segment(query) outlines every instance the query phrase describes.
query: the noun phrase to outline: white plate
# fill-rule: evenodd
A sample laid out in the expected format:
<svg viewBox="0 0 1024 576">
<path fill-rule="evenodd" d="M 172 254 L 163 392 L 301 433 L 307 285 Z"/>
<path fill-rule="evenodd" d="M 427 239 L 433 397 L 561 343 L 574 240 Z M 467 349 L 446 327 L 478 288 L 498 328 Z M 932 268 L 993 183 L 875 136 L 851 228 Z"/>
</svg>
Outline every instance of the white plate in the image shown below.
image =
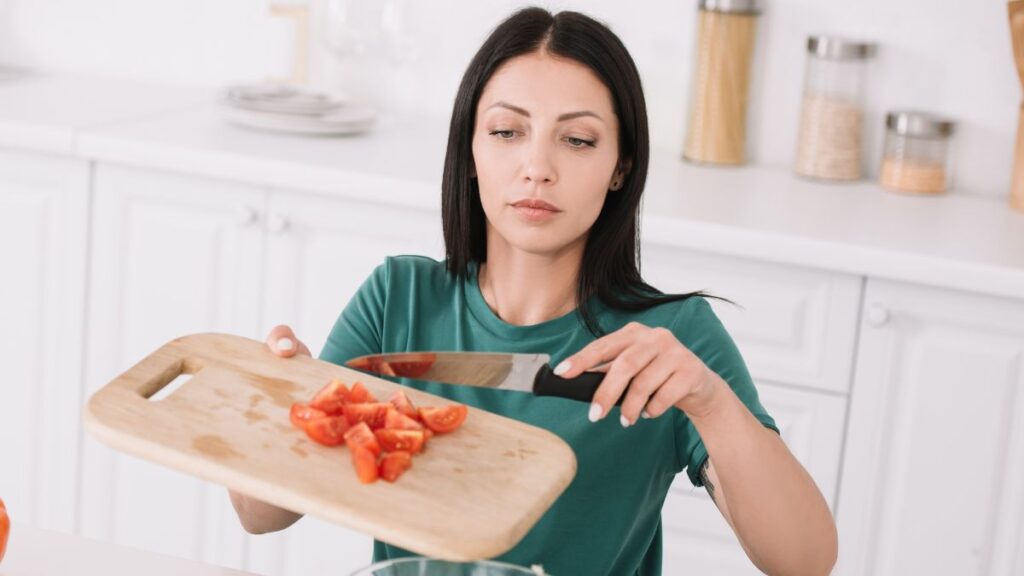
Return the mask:
<svg viewBox="0 0 1024 576">
<path fill-rule="evenodd" d="M 361 133 L 371 128 L 376 118 L 376 112 L 371 108 L 355 106 L 345 106 L 334 112 L 322 115 L 309 116 L 263 112 L 242 109 L 231 106 L 221 105 L 220 109 L 225 118 L 232 123 L 252 128 L 297 134 L 318 135 L 340 135 Z"/>
</svg>

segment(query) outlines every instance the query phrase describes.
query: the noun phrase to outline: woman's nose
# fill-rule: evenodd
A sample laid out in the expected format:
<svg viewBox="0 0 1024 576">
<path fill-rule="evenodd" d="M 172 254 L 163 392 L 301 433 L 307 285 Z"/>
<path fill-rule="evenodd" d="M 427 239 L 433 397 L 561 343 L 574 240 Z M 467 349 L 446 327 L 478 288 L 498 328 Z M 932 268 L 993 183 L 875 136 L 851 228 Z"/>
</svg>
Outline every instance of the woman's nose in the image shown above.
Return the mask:
<svg viewBox="0 0 1024 576">
<path fill-rule="evenodd" d="M 528 147 L 526 154 L 525 168 L 524 170 L 526 180 L 535 184 L 544 183 L 554 183 L 557 179 L 557 175 L 556 170 L 551 158 L 551 150 L 547 143 L 534 141 Z"/>
</svg>

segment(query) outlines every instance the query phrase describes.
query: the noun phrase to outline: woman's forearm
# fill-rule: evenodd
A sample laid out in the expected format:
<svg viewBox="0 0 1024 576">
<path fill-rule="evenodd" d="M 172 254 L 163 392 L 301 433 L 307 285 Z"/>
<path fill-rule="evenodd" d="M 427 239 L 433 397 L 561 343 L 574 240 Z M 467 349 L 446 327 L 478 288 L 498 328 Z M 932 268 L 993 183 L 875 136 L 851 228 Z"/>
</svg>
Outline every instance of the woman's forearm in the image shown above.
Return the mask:
<svg viewBox="0 0 1024 576">
<path fill-rule="evenodd" d="M 813 480 L 775 432 L 766 428 L 755 418 L 724 381 L 716 377 L 717 391 L 707 410 L 690 416 L 707 449 L 719 481 L 714 490 L 725 497 L 734 529 L 755 565 L 767 574 L 829 574 L 837 558 L 837 535 L 834 520 L 825 500 Z"/>
<path fill-rule="evenodd" d="M 293 524 L 302 517 L 302 515 L 264 502 L 233 491 L 229 490 L 230 500 L 244 529 L 251 534 L 262 534 L 281 530 Z"/>
</svg>

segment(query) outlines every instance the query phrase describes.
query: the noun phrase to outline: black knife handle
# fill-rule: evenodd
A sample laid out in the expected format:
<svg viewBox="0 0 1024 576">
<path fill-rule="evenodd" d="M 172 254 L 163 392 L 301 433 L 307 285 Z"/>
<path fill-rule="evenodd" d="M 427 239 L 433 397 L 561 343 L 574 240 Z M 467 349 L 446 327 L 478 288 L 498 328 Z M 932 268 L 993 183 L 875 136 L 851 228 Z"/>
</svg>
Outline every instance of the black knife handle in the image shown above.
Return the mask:
<svg viewBox="0 0 1024 576">
<path fill-rule="evenodd" d="M 535 377 L 533 389 L 535 396 L 556 396 L 590 403 L 595 393 L 605 376 L 605 372 L 585 372 L 574 378 L 568 379 L 555 375 L 549 365 L 545 364 L 540 369 Z M 621 406 L 622 399 L 625 395 L 625 392 L 615 404 Z"/>
</svg>

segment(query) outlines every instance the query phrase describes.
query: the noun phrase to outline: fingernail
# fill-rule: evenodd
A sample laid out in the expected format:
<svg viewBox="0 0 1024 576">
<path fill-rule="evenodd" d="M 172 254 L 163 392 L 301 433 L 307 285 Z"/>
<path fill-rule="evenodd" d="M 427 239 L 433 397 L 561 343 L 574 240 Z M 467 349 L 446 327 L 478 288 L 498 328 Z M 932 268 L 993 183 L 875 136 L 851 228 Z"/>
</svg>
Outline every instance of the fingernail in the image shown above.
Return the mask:
<svg viewBox="0 0 1024 576">
<path fill-rule="evenodd" d="M 276 345 L 278 349 L 284 351 L 291 350 L 294 346 L 293 340 L 287 337 L 283 337 L 278 340 Z"/>
<path fill-rule="evenodd" d="M 627 428 L 631 425 L 624 415 L 620 415 L 620 422 L 622 426 L 622 427 Z"/>
<path fill-rule="evenodd" d="M 651 418 L 651 415 L 645 410 L 644 409 L 641 413 L 641 417 L 645 419 L 647 419 Z"/>
<path fill-rule="evenodd" d="M 592 403 L 588 415 L 588 419 L 592 422 L 596 422 L 601 418 L 603 411 L 601 406 L 596 403 Z"/>
<path fill-rule="evenodd" d="M 553 373 L 559 376 L 563 374 L 568 371 L 572 367 L 569 361 L 565 360 L 560 363 L 554 368 Z"/>
</svg>

